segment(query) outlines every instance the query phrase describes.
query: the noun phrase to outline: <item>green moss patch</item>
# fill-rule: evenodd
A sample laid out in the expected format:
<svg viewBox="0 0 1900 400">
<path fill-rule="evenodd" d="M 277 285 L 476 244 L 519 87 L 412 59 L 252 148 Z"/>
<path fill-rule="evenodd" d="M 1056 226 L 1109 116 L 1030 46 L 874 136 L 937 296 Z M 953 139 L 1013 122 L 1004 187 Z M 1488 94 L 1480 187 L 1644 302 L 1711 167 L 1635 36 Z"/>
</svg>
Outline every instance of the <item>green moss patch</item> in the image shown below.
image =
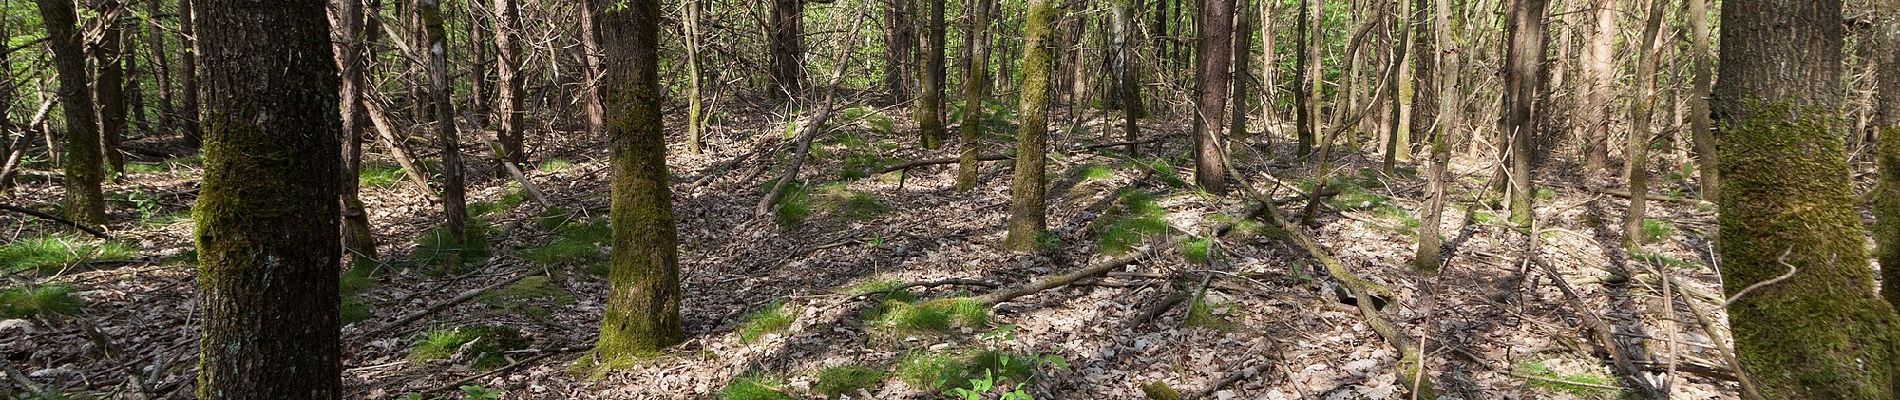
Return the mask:
<svg viewBox="0 0 1900 400">
<path fill-rule="evenodd" d="M 857 396 L 861 391 L 866 392 L 873 391 L 880 386 L 888 374 L 884 371 L 857 364 L 846 364 L 822 369 L 816 373 L 816 381 L 812 386 L 813 391 L 830 398 L 839 398 L 845 395 Z"/>
<path fill-rule="evenodd" d="M 134 247 L 120 242 L 108 241 L 68 234 L 49 235 L 24 238 L 0 245 L 0 271 L 11 272 L 32 270 L 44 274 L 95 261 L 129 259 L 139 255 Z"/>
<path fill-rule="evenodd" d="M 361 166 L 359 173 L 359 185 L 366 187 L 387 188 L 397 186 L 405 177 L 405 173 L 400 167 L 384 164 L 366 163 Z"/>
<path fill-rule="evenodd" d="M 527 276 L 514 283 L 480 295 L 478 300 L 502 312 L 520 313 L 537 317 L 546 318 L 552 314 L 550 307 L 558 307 L 572 304 L 576 301 L 572 293 L 554 284 L 549 277 L 541 275 Z"/>
<path fill-rule="evenodd" d="M 790 400 L 794 398 L 786 393 L 782 388 L 785 384 L 782 378 L 768 374 L 758 373 L 752 373 L 735 378 L 719 390 L 717 397 L 722 400 Z"/>
<path fill-rule="evenodd" d="M 1111 255 L 1125 254 L 1139 244 L 1145 238 L 1167 232 L 1169 225 L 1165 218 L 1167 211 L 1158 205 L 1153 195 L 1137 190 L 1125 190 L 1120 192 L 1116 207 L 1095 222 L 1098 246 L 1103 253 Z"/>
<path fill-rule="evenodd" d="M 981 328 L 988 323 L 988 308 L 971 298 L 959 297 L 924 300 L 913 299 L 908 292 L 900 291 L 891 293 L 864 314 L 866 325 L 874 329 L 894 334 L 937 333 L 948 333 L 958 328 Z"/>
<path fill-rule="evenodd" d="M 773 301 L 773 302 L 747 316 L 737 329 L 741 343 L 752 343 L 768 334 L 785 331 L 797 317 L 782 301 Z"/>
<path fill-rule="evenodd" d="M 461 357 L 469 361 L 471 367 L 484 370 L 502 366 L 508 362 L 504 352 L 525 348 L 527 344 L 517 331 L 511 328 L 499 326 L 463 326 L 452 328 L 440 328 L 428 331 L 419 339 L 411 349 L 409 359 L 414 362 L 425 362 L 453 357 Z"/>
<path fill-rule="evenodd" d="M 536 165 L 536 169 L 545 172 L 556 172 L 570 169 L 576 165 L 566 159 L 552 158 L 543 161 Z"/>
<path fill-rule="evenodd" d="M 49 285 L 31 285 L 15 287 L 0 288 L 0 318 L 20 318 L 70 316 L 77 315 L 85 305 L 84 301 L 74 296 L 71 286 L 53 284 Z"/>
<path fill-rule="evenodd" d="M 1536 378 L 1526 378 L 1527 383 L 1533 386 L 1559 392 L 1567 393 L 1587 399 L 1608 399 L 1615 398 L 1618 391 L 1585 385 L 1610 386 L 1617 386 L 1615 379 L 1607 375 L 1594 372 L 1564 373 L 1554 371 L 1542 362 L 1521 362 L 1512 369 L 1516 374 Z M 1581 383 L 1586 385 L 1571 384 L 1567 382 Z"/>
<path fill-rule="evenodd" d="M 1190 301 L 1185 323 L 1186 326 L 1222 332 L 1230 332 L 1234 330 L 1237 324 L 1229 318 L 1237 307 L 1233 304 L 1211 304 L 1202 292 Z"/>
</svg>

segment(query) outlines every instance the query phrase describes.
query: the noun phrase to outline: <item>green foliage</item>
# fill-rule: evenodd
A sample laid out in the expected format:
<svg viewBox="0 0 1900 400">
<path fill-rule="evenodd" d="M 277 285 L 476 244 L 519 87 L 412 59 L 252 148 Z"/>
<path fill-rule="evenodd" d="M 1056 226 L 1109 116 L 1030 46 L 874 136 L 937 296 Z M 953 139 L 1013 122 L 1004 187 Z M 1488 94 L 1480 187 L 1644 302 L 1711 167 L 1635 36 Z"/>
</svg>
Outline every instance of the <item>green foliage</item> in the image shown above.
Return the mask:
<svg viewBox="0 0 1900 400">
<path fill-rule="evenodd" d="M 129 174 L 133 173 L 150 174 L 171 172 L 171 168 L 168 164 L 160 162 L 126 162 L 124 166 L 124 172 Z"/>
<path fill-rule="evenodd" d="M 891 134 L 895 132 L 894 121 L 874 107 L 860 105 L 843 110 L 841 114 L 843 120 L 883 134 Z"/>
<path fill-rule="evenodd" d="M 1536 186 L 1533 192 L 1533 199 L 1540 201 L 1544 201 L 1553 199 L 1557 196 L 1557 192 L 1553 188 L 1546 186 Z"/>
<path fill-rule="evenodd" d="M 1661 219 L 1645 218 L 1642 222 L 1641 228 L 1644 242 L 1655 242 L 1663 240 L 1673 235 L 1676 230 L 1672 222 Z"/>
<path fill-rule="evenodd" d="M 469 360 L 472 367 L 485 370 L 505 365 L 508 361 L 503 352 L 525 348 L 526 343 L 517 331 L 511 328 L 500 326 L 462 326 L 453 328 L 439 328 L 428 331 L 411 349 L 408 359 L 418 363 L 447 358 L 461 353 Z"/>
<path fill-rule="evenodd" d="M 399 167 L 385 164 L 373 163 L 366 163 L 361 166 L 359 173 L 359 185 L 366 187 L 386 188 L 395 186 L 405 178 L 405 172 Z"/>
<path fill-rule="evenodd" d="M 569 169 L 575 166 L 572 162 L 564 159 L 552 158 L 543 161 L 536 166 L 537 170 L 545 172 L 556 172 Z"/>
<path fill-rule="evenodd" d="M 339 312 L 340 322 L 345 325 L 368 319 L 373 315 L 361 294 L 374 285 L 373 266 L 364 265 L 350 268 L 339 277 L 339 285 L 340 305 Z"/>
<path fill-rule="evenodd" d="M 1152 400 L 1181 400 L 1184 398 L 1181 393 L 1163 381 L 1155 380 L 1140 386 L 1147 399 Z"/>
<path fill-rule="evenodd" d="M 139 219 L 143 221 L 149 221 L 162 214 L 164 206 L 163 199 L 155 195 L 140 190 L 130 190 L 117 193 L 120 197 L 112 200 L 121 207 L 132 209 L 139 213 Z"/>
<path fill-rule="evenodd" d="M 545 267 L 566 265 L 583 268 L 589 272 L 604 275 L 609 257 L 607 250 L 612 238 L 611 226 L 606 219 L 596 219 L 583 221 L 543 215 L 536 223 L 544 227 L 553 224 L 554 237 L 544 244 L 523 247 L 517 255 L 535 265 Z"/>
<path fill-rule="evenodd" d="M 790 400 L 794 398 L 784 392 L 779 388 L 785 384 L 781 378 L 767 374 L 757 373 L 753 373 L 735 378 L 719 391 L 717 397 L 722 400 Z"/>
<path fill-rule="evenodd" d="M 856 395 L 861 391 L 870 391 L 878 387 L 888 374 L 884 371 L 857 364 L 846 364 L 822 369 L 817 372 L 817 378 L 813 386 L 813 391 L 831 398 L 838 398 L 842 395 Z"/>
<path fill-rule="evenodd" d="M 1200 264 L 1206 264 L 1218 253 L 1212 253 L 1212 241 L 1205 238 L 1195 238 L 1187 240 L 1181 242 L 1179 250 L 1184 257 L 1193 263 Z"/>
<path fill-rule="evenodd" d="M 984 400 L 987 394 L 997 390 L 998 386 L 993 371 L 986 370 L 983 377 L 969 379 L 968 384 L 962 387 L 955 387 L 945 391 L 944 395 L 963 400 Z M 1035 400 L 1032 396 L 1022 389 L 1026 384 L 1018 383 L 1013 389 L 1000 395 L 999 400 Z"/>
<path fill-rule="evenodd" d="M 795 226 L 804 222 L 814 215 L 818 215 L 858 220 L 870 219 L 888 210 L 888 207 L 875 197 L 867 193 L 849 189 L 845 183 L 835 182 L 814 186 L 808 186 L 801 184 L 794 184 L 781 194 L 776 215 L 781 226 Z"/>
<path fill-rule="evenodd" d="M 912 300 L 907 292 L 893 292 L 877 305 L 867 312 L 865 316 L 869 326 L 895 334 L 928 333 L 947 333 L 962 327 L 976 328 L 988 324 L 988 308 L 971 298 L 959 297 L 924 300 Z"/>
<path fill-rule="evenodd" d="M 959 378 L 966 365 L 962 360 L 945 353 L 918 351 L 904 354 L 897 360 L 893 373 L 899 379 L 913 387 L 928 389 L 936 389 L 951 381 Z"/>
<path fill-rule="evenodd" d="M 41 273 L 53 273 L 65 268 L 94 261 L 127 259 L 137 257 L 137 250 L 129 245 L 114 241 L 108 241 L 68 234 L 55 234 L 24 238 L 0 245 L 0 271 L 11 272 L 32 270 Z"/>
<path fill-rule="evenodd" d="M 1078 168 L 1076 174 L 1083 181 L 1087 181 L 1106 180 L 1114 177 L 1115 171 L 1111 168 L 1102 165 L 1090 164 Z"/>
<path fill-rule="evenodd" d="M 532 316 L 545 318 L 552 314 L 548 307 L 564 306 L 576 302 L 573 294 L 553 283 L 549 277 L 541 275 L 527 276 L 514 283 L 480 295 L 478 300 L 503 312 L 518 312 Z"/>
<path fill-rule="evenodd" d="M 1016 353 L 985 349 L 978 350 L 914 351 L 900 356 L 894 368 L 894 375 L 911 386 L 931 390 L 947 389 L 951 392 L 963 393 L 954 388 L 973 389 L 986 383 L 992 387 L 1006 383 L 1026 384 L 1034 379 L 1038 370 L 1044 367 L 1067 369 L 1066 360 L 1059 356 L 1053 355 Z"/>
<path fill-rule="evenodd" d="M 506 391 L 497 389 L 487 389 L 479 385 L 463 385 L 458 388 L 464 393 L 460 400 L 495 400 L 500 399 L 502 395 L 506 394 Z"/>
<path fill-rule="evenodd" d="M 481 218 L 498 211 L 506 211 L 522 204 L 530 199 L 530 194 L 514 184 L 510 184 L 501 197 L 491 201 L 478 201 L 467 204 L 466 213 L 470 219 Z"/>
<path fill-rule="evenodd" d="M 1153 195 L 1137 190 L 1122 190 L 1119 196 L 1118 207 L 1098 220 L 1098 246 L 1104 254 L 1119 255 L 1130 251 L 1146 237 L 1167 232 L 1169 225 L 1165 218 L 1167 211 L 1158 205 Z"/>
<path fill-rule="evenodd" d="M 1587 399 L 1610 399 L 1615 398 L 1616 391 L 1590 386 L 1571 384 L 1564 382 L 1572 382 L 1602 386 L 1614 386 L 1618 384 L 1614 378 L 1600 373 L 1588 372 L 1571 373 L 1567 374 L 1554 371 L 1541 362 L 1527 361 L 1518 364 L 1513 370 L 1519 375 L 1538 377 L 1547 379 L 1527 379 L 1528 383 L 1533 386 L 1556 391 L 1563 392 Z"/>
<path fill-rule="evenodd" d="M 417 246 L 411 256 L 414 263 L 421 266 L 440 266 L 452 255 L 459 255 L 463 265 L 472 265 L 484 262 L 491 256 L 489 235 L 491 228 L 485 219 L 473 218 L 466 221 L 464 240 L 458 241 L 450 235 L 445 227 L 436 227 L 423 232 L 418 239 Z"/>
<path fill-rule="evenodd" d="M 1179 188 L 1188 186 L 1187 180 L 1183 179 L 1177 168 L 1172 162 L 1165 158 L 1154 158 L 1147 161 L 1137 161 L 1133 163 L 1132 167 L 1139 170 L 1145 170 L 1162 180 L 1166 184 L 1171 187 Z"/>
<path fill-rule="evenodd" d="M 761 309 L 754 312 L 746 317 L 737 330 L 741 343 L 751 343 L 768 334 L 786 330 L 796 318 L 795 314 L 780 300 L 775 300 Z"/>
<path fill-rule="evenodd" d="M 1235 329 L 1236 324 L 1227 317 L 1235 308 L 1234 304 L 1213 305 L 1208 302 L 1204 292 L 1196 295 L 1190 302 L 1185 322 L 1185 326 L 1201 328 L 1221 332 L 1229 332 Z"/>
<path fill-rule="evenodd" d="M 64 285 L 50 284 L 0 288 L 0 318 L 17 318 L 71 316 L 77 315 L 85 305 L 84 301 L 79 299 L 72 294 L 72 288 Z"/>
</svg>

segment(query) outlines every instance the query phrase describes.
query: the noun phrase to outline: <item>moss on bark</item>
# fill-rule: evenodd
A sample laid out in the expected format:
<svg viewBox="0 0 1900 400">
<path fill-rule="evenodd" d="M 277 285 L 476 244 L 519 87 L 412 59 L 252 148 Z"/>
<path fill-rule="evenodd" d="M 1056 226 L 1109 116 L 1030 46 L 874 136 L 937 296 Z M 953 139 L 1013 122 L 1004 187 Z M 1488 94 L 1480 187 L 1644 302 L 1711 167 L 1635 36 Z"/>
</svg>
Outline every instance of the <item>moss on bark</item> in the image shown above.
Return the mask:
<svg viewBox="0 0 1900 400">
<path fill-rule="evenodd" d="M 1012 201 L 1005 247 L 1025 252 L 1037 248 L 1046 226 L 1046 154 L 1047 130 L 1046 116 L 1049 105 L 1050 76 L 1053 71 L 1052 33 L 1059 9 L 1050 0 L 1030 0 L 1024 28 L 1023 77 L 1019 116 L 1021 121 L 1017 137 L 1018 149 L 1011 191 Z"/>
</svg>

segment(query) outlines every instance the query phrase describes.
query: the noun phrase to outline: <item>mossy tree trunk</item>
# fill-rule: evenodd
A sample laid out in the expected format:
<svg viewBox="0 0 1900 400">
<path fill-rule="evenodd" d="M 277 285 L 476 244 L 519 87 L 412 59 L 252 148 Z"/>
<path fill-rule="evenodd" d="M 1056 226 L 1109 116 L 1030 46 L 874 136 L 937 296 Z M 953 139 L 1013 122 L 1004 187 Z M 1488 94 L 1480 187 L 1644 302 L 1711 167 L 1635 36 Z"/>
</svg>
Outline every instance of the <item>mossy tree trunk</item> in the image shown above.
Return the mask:
<svg viewBox="0 0 1900 400">
<path fill-rule="evenodd" d="M 340 398 L 338 259 L 340 119 L 338 71 L 332 57 L 324 2 L 298 2 L 260 6 L 249 0 L 199 0 L 198 50 L 204 53 L 206 70 L 218 72 L 205 76 L 205 124 L 203 187 L 194 210 L 202 322 L 197 397 L 204 399 L 331 399 Z"/>
<path fill-rule="evenodd" d="M 361 200 L 358 176 L 360 171 L 362 135 L 369 123 L 366 110 L 362 103 L 366 82 L 367 57 L 369 57 L 366 30 L 366 14 L 361 1 L 357 0 L 336 1 L 328 15 L 331 28 L 332 46 L 340 76 L 339 101 L 341 132 L 342 169 L 339 174 L 343 248 L 356 262 L 377 260 L 377 252 L 364 204 Z"/>
<path fill-rule="evenodd" d="M 124 86 L 126 72 L 119 60 L 125 47 L 122 27 L 124 4 L 116 0 L 90 1 L 97 18 L 99 36 L 98 42 L 89 47 L 94 64 L 93 88 L 99 118 L 102 152 L 108 173 L 114 176 L 123 173 L 124 158 L 121 149 L 127 125 L 127 105 Z"/>
<path fill-rule="evenodd" d="M 1631 250 L 1639 249 L 1644 240 L 1643 225 L 1646 212 L 1646 195 L 1648 191 L 1648 146 L 1655 133 L 1651 131 L 1651 116 L 1655 103 L 1653 97 L 1656 87 L 1658 65 L 1661 52 L 1659 36 L 1667 0 L 1648 0 L 1649 8 L 1641 38 L 1636 44 L 1637 59 L 1631 98 L 1629 103 L 1631 130 L 1627 138 L 1625 150 L 1626 164 L 1623 172 L 1628 185 L 1630 196 L 1624 220 L 1623 245 Z"/>
<path fill-rule="evenodd" d="M 971 0 L 971 14 L 965 36 L 965 60 L 967 68 L 964 82 L 963 119 L 959 127 L 960 151 L 955 189 L 962 192 L 972 189 L 977 185 L 985 110 L 983 100 L 989 97 L 989 49 L 988 38 L 989 12 L 995 7 L 994 0 Z"/>
<path fill-rule="evenodd" d="M 1719 199 L 1718 242 L 1725 293 L 1733 297 L 1746 288 L 1796 270 L 1790 278 L 1750 291 L 1727 306 L 1741 366 L 1768 398 L 1890 399 L 1896 316 L 1891 306 L 1874 295 L 1874 274 L 1867 262 L 1861 222 L 1855 208 L 1843 137 L 1836 134 L 1843 55 L 1842 1 L 1838 0 L 1729 0 L 1722 3 L 1719 75 L 1711 103 L 1714 119 L 1722 134 L 1718 150 L 1724 194 Z"/>
<path fill-rule="evenodd" d="M 1206 191 L 1218 194 L 1227 192 L 1225 153 L 1224 149 L 1229 91 L 1232 87 L 1230 81 L 1234 79 L 1232 67 L 1234 56 L 1234 14 L 1236 0 L 1201 0 L 1199 9 L 1201 25 L 1197 51 L 1200 55 L 1197 73 L 1197 102 L 1195 146 L 1196 183 Z"/>
<path fill-rule="evenodd" d="M 65 209 L 68 217 L 78 222 L 95 225 L 106 223 L 105 202 L 101 186 L 104 175 L 99 124 L 89 83 L 85 57 L 74 4 L 66 0 L 36 0 L 47 35 L 59 84 L 57 94 L 66 123 L 64 168 L 66 196 Z"/>
<path fill-rule="evenodd" d="M 677 237 L 665 159 L 666 145 L 660 110 L 663 96 L 658 73 L 660 9 L 659 0 L 630 0 L 618 9 L 608 0 L 589 0 L 589 8 L 597 19 L 605 59 L 602 90 L 607 113 L 607 131 L 611 141 L 612 189 L 611 223 L 613 227 L 610 281 L 611 288 L 595 351 L 604 358 L 613 359 L 650 354 L 684 340 L 679 313 L 680 294 Z"/>
<path fill-rule="evenodd" d="M 1046 151 L 1048 131 L 1046 116 L 1049 107 L 1051 75 L 1054 71 L 1053 58 L 1054 29 L 1059 10 L 1052 0 L 1029 0 L 1024 30 L 1022 67 L 1023 73 L 1015 167 L 1011 189 L 1012 200 L 1005 247 L 1022 252 L 1038 248 L 1046 227 Z"/>
<path fill-rule="evenodd" d="M 944 113 L 943 108 L 946 71 L 945 66 L 946 38 L 945 1 L 926 1 L 930 7 L 925 16 L 926 20 L 923 41 L 923 50 L 918 63 L 921 67 L 918 79 L 919 84 L 916 120 L 919 124 L 921 144 L 927 149 L 936 149 L 941 147 L 944 134 Z"/>
<path fill-rule="evenodd" d="M 1504 75 L 1504 115 L 1501 133 L 1505 138 L 1502 157 L 1507 165 L 1503 171 L 1508 175 L 1506 191 L 1511 212 L 1510 221 L 1517 226 L 1526 227 L 1531 226 L 1533 188 L 1532 146 L 1540 111 L 1537 100 L 1545 70 L 1544 60 L 1547 44 L 1547 33 L 1544 21 L 1548 0 L 1519 0 L 1509 9 L 1508 36 Z"/>
<path fill-rule="evenodd" d="M 1900 306 L 1900 56 L 1896 56 L 1896 50 L 1900 50 L 1900 8 L 1890 2 L 1878 2 L 1876 33 L 1870 38 L 1878 41 L 1878 52 L 1876 77 L 1877 81 L 1874 115 L 1878 138 L 1876 160 L 1879 172 L 1879 180 L 1872 197 L 1875 220 L 1872 231 L 1877 246 L 1875 254 L 1881 273 L 1881 295 L 1891 305 Z"/>
<path fill-rule="evenodd" d="M 443 234 L 450 236 L 446 242 L 458 247 L 468 246 L 466 230 L 466 189 L 456 124 L 456 115 L 453 99 L 453 88 L 447 65 L 447 40 L 440 0 L 416 0 L 415 8 L 421 22 L 425 39 L 426 67 L 429 83 L 429 99 L 427 103 L 431 108 L 442 162 L 442 197 L 445 221 Z M 462 268 L 461 250 L 445 252 L 443 270 L 452 273 Z"/>
</svg>

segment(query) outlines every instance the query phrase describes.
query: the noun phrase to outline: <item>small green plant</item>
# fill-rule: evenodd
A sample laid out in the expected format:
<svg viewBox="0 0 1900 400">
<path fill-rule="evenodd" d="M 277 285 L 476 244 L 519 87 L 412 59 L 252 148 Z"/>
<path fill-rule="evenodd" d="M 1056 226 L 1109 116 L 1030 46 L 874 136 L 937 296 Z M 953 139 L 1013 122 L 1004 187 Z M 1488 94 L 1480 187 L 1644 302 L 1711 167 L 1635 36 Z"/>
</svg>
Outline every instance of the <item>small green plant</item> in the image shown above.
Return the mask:
<svg viewBox="0 0 1900 400">
<path fill-rule="evenodd" d="M 1671 221 L 1661 219 L 1645 218 L 1642 222 L 1641 228 L 1644 242 L 1655 242 L 1663 240 L 1673 235 L 1676 229 Z"/>
<path fill-rule="evenodd" d="M 574 167 L 574 164 L 570 161 L 564 159 L 552 158 L 543 161 L 536 166 L 537 170 L 545 172 L 556 172 L 566 170 Z"/>
<path fill-rule="evenodd" d="M 121 196 L 117 201 L 129 208 L 138 212 L 140 220 L 152 220 L 163 212 L 163 199 L 155 195 L 143 191 L 133 190 L 120 192 Z"/>
<path fill-rule="evenodd" d="M 405 172 L 399 167 L 385 164 L 373 163 L 366 163 L 361 166 L 359 173 L 359 185 L 366 187 L 386 188 L 395 186 L 405 178 Z"/>
<path fill-rule="evenodd" d="M 845 109 L 841 112 L 842 120 L 860 125 L 865 128 L 884 134 L 890 134 L 896 131 L 892 120 L 875 108 L 868 106 L 857 106 Z"/>
<path fill-rule="evenodd" d="M 501 196 L 491 201 L 479 201 L 468 203 L 466 210 L 469 219 L 481 218 L 496 212 L 509 210 L 524 203 L 530 199 L 530 194 L 517 186 L 510 184 Z"/>
<path fill-rule="evenodd" d="M 768 334 L 783 331 L 790 327 L 796 316 L 781 300 L 775 300 L 763 308 L 748 315 L 738 329 L 739 338 L 741 343 L 751 343 Z"/>
<path fill-rule="evenodd" d="M 849 189 L 844 183 L 832 183 L 818 186 L 813 194 L 814 198 L 813 204 L 816 210 L 824 214 L 859 220 L 871 218 L 887 210 L 887 206 L 883 204 L 876 198 L 867 193 Z"/>
<path fill-rule="evenodd" d="M 137 257 L 137 250 L 129 245 L 114 241 L 107 241 L 67 234 L 50 235 L 24 238 L 0 245 L 0 271 L 10 272 L 31 270 L 43 273 L 53 273 L 65 268 L 94 261 L 127 259 Z"/>
<path fill-rule="evenodd" d="M 948 354 L 932 352 L 919 352 L 905 353 L 898 359 L 894 368 L 894 375 L 904 382 L 913 387 L 927 389 L 936 389 L 953 380 L 960 378 L 962 371 L 966 366 L 965 362 Z"/>
<path fill-rule="evenodd" d="M 1179 250 L 1183 256 L 1191 262 L 1198 264 L 1208 264 L 1217 253 L 1213 252 L 1212 241 L 1205 238 L 1196 238 L 1181 242 Z"/>
<path fill-rule="evenodd" d="M 414 362 L 424 362 L 447 358 L 461 353 L 467 357 L 472 367 L 483 370 L 503 366 L 507 361 L 504 352 L 524 348 L 526 343 L 514 329 L 500 326 L 462 326 L 453 328 L 438 328 L 426 332 L 411 349 L 409 359 Z"/>
<path fill-rule="evenodd" d="M 1139 169 L 1145 169 L 1160 179 L 1169 186 L 1178 188 L 1188 186 L 1187 182 L 1183 179 L 1174 164 L 1166 158 L 1155 158 L 1148 161 L 1136 162 L 1133 166 Z"/>
<path fill-rule="evenodd" d="M 490 255 L 489 226 L 485 219 L 475 218 L 466 221 L 464 240 L 457 241 L 442 227 L 433 228 L 423 232 L 420 237 L 411 258 L 417 266 L 433 267 L 442 265 L 451 256 L 459 256 L 463 266 L 478 265 L 488 259 Z"/>
<path fill-rule="evenodd" d="M 516 282 L 496 290 L 484 293 L 478 296 L 478 300 L 504 312 L 516 312 L 543 318 L 549 317 L 553 312 L 548 308 L 563 306 L 576 302 L 573 294 L 555 285 L 546 275 L 527 276 Z"/>
<path fill-rule="evenodd" d="M 846 364 L 824 368 L 817 372 L 817 378 L 812 387 L 813 391 L 831 398 L 837 398 L 843 395 L 856 395 L 861 391 L 869 391 L 875 389 L 887 376 L 886 372 L 857 364 Z"/>
<path fill-rule="evenodd" d="M 1119 207 L 1100 219 L 1097 243 L 1099 248 L 1105 253 L 1111 255 L 1120 255 L 1130 251 L 1145 238 L 1154 235 L 1165 233 L 1170 228 L 1165 218 L 1167 211 L 1157 204 L 1155 198 L 1151 195 L 1139 190 L 1123 190 L 1119 196 Z"/>
<path fill-rule="evenodd" d="M 500 399 L 502 395 L 506 394 L 506 391 L 495 389 L 487 389 L 479 385 L 463 385 L 458 388 L 462 390 L 463 394 L 460 400 L 495 400 Z"/>
<path fill-rule="evenodd" d="M 1206 329 L 1221 332 L 1231 332 L 1235 327 L 1235 323 L 1226 316 L 1232 312 L 1234 306 L 1230 304 L 1224 305 L 1212 305 L 1207 299 L 1204 292 L 1200 292 L 1191 300 L 1185 321 L 1186 326 Z"/>
<path fill-rule="evenodd" d="M 794 399 L 780 388 L 784 383 L 782 379 L 771 375 L 759 373 L 752 373 L 735 378 L 719 391 L 718 398 L 722 400 L 789 400 Z"/>
<path fill-rule="evenodd" d="M 992 371 L 986 370 L 983 377 L 970 379 L 966 386 L 952 388 L 944 392 L 944 395 L 963 400 L 985 400 L 986 395 L 996 390 L 997 386 L 996 379 Z M 1002 394 L 998 399 L 1002 400 L 1033 400 L 1035 398 L 1022 389 L 1026 383 L 1018 383 L 1013 389 Z"/>
<path fill-rule="evenodd" d="M 1112 179 L 1115 175 L 1115 171 L 1107 166 L 1091 164 L 1079 167 L 1076 173 L 1079 178 L 1083 181 L 1091 181 Z"/>
<path fill-rule="evenodd" d="M 77 315 L 86 303 L 72 294 L 72 287 L 50 283 L 49 285 L 31 285 L 16 287 L 0 288 L 0 318 L 23 318 L 38 317 L 45 318 Z"/>
<path fill-rule="evenodd" d="M 1599 373 L 1590 372 L 1568 373 L 1555 372 L 1542 362 L 1528 361 L 1519 363 L 1513 370 L 1519 375 L 1533 377 L 1526 381 L 1533 386 L 1571 394 L 1579 397 L 1591 399 L 1607 399 L 1616 398 L 1614 390 L 1604 389 L 1596 386 L 1616 386 L 1617 382 L 1612 377 Z"/>
</svg>

